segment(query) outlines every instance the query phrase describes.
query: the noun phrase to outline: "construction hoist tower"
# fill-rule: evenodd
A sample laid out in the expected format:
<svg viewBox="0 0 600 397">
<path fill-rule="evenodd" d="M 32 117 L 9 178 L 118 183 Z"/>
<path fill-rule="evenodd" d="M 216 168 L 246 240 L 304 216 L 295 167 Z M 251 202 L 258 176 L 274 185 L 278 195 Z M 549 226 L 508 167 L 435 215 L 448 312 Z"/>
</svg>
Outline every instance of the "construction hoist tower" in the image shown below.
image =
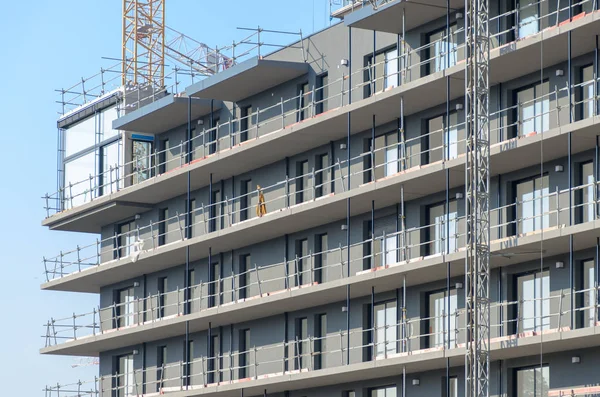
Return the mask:
<svg viewBox="0 0 600 397">
<path fill-rule="evenodd" d="M 123 0 L 122 58 L 123 65 L 122 72 L 122 85 L 151 85 L 158 87 L 164 87 L 165 71 L 165 0 Z"/>
<path fill-rule="evenodd" d="M 489 187 L 490 175 L 489 148 L 489 57 L 488 0 L 465 0 L 466 14 L 466 35 L 467 57 L 465 86 L 466 90 L 467 152 L 466 177 L 467 249 L 466 262 L 466 284 L 467 332 L 465 366 L 467 397 L 489 397 L 490 339 L 490 308 L 489 291 L 490 257 Z"/>
</svg>

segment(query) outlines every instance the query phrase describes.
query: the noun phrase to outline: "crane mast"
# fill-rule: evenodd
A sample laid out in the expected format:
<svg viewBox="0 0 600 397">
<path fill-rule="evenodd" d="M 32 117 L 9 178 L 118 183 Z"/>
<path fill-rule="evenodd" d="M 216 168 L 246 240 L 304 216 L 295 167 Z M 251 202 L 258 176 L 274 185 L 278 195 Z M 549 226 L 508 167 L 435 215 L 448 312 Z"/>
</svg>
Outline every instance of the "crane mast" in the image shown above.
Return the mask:
<svg viewBox="0 0 600 397">
<path fill-rule="evenodd" d="M 490 306 L 489 293 L 490 259 L 489 183 L 490 179 L 489 143 L 489 14 L 489 0 L 465 0 L 466 16 L 466 45 L 467 49 L 466 82 L 466 97 L 467 145 L 466 190 L 467 238 L 466 277 L 467 334 L 465 364 L 467 397 L 489 397 L 490 351 Z"/>
<path fill-rule="evenodd" d="M 122 59 L 122 85 L 152 85 L 156 87 L 164 87 L 165 71 L 165 0 L 123 0 Z"/>
</svg>

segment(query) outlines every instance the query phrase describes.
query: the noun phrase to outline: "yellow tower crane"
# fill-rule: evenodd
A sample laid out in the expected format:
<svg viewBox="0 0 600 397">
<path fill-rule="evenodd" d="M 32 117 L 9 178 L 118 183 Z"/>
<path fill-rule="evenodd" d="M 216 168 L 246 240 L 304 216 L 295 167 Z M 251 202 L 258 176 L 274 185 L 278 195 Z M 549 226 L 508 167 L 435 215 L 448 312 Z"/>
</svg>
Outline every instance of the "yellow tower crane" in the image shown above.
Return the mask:
<svg viewBox="0 0 600 397">
<path fill-rule="evenodd" d="M 214 49 L 179 32 L 166 26 L 165 19 L 165 6 L 166 0 L 123 0 L 122 59 L 122 85 L 142 86 L 147 85 L 161 88 L 165 86 L 165 58 L 167 57 L 200 75 L 205 76 L 214 74 L 233 65 L 235 60 L 224 55 L 221 51 Z"/>
</svg>

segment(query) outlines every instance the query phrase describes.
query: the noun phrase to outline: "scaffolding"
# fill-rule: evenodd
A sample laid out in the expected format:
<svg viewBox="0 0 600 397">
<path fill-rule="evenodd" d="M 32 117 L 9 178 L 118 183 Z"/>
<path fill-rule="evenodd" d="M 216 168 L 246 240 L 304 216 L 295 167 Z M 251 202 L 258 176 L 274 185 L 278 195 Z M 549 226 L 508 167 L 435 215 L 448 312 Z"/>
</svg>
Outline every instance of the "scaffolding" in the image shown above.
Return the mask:
<svg viewBox="0 0 600 397">
<path fill-rule="evenodd" d="M 424 258 L 423 246 L 445 247 L 431 256 L 465 253 L 465 308 L 439 317 L 406 318 L 390 326 L 400 330 L 397 340 L 376 342 L 373 336 L 380 330 L 376 327 L 354 331 L 339 331 L 339 348 L 325 353 L 316 351 L 317 338 L 298 340 L 216 357 L 229 362 L 229 368 L 209 369 L 209 357 L 172 364 L 172 376 L 138 384 L 138 378 L 146 369 L 134 373 L 135 385 L 117 386 L 119 374 L 96 378 L 89 389 L 90 395 L 125 392 L 141 394 L 149 388 L 162 393 L 182 390 L 191 384 L 207 387 L 216 385 L 215 378 L 235 383 L 233 372 L 247 371 L 250 380 L 314 370 L 312 361 L 316 356 L 332 353 L 340 356 L 340 365 L 349 364 L 350 350 L 370 351 L 371 360 L 396 358 L 400 355 L 422 353 L 420 348 L 411 350 L 412 342 L 426 338 L 441 339 L 439 350 L 465 348 L 465 374 L 467 396 L 489 397 L 490 343 L 573 330 L 562 323 L 565 315 L 573 317 L 577 311 L 591 314 L 589 327 L 598 327 L 598 286 L 571 294 L 592 295 L 590 306 L 563 308 L 563 294 L 547 298 L 559 300 L 558 311 L 534 318 L 536 324 L 557 319 L 558 327 L 520 331 L 527 319 L 518 314 L 514 319 L 490 321 L 490 312 L 514 306 L 519 314 L 524 300 L 492 304 L 489 295 L 490 255 L 519 255 L 505 251 L 490 253 L 490 242 L 516 236 L 507 230 L 529 222 L 541 222 L 543 230 L 571 225 L 572 212 L 580 207 L 593 208 L 593 221 L 597 219 L 600 202 L 596 196 L 600 186 L 594 172 L 594 182 L 556 190 L 540 199 L 555 202 L 551 210 L 510 221 L 507 214 L 526 202 L 517 202 L 490 209 L 490 151 L 492 136 L 500 143 L 508 141 L 505 131 L 514 127 L 519 131 L 539 114 L 491 130 L 489 120 L 528 105 L 522 102 L 491 113 L 489 107 L 489 66 L 491 38 L 506 36 L 507 30 L 490 35 L 487 0 L 468 0 L 466 28 L 440 39 L 448 46 L 442 56 L 447 68 L 458 63 L 459 48 L 465 48 L 465 99 L 466 121 L 428 134 L 442 134 L 452 128 L 465 129 L 465 138 L 449 145 L 445 142 L 440 146 L 408 154 L 405 149 L 412 139 L 405 139 L 400 121 L 401 142 L 362 153 L 346 160 L 334 159 L 327 167 L 283 180 L 240 196 L 205 205 L 160 222 L 81 247 L 44 260 L 45 272 L 48 281 L 117 261 L 137 261 L 142 253 L 152 253 L 172 243 L 192 238 L 187 228 L 206 234 L 214 232 L 216 222 L 230 226 L 253 219 L 252 199 L 266 193 L 267 214 L 333 196 L 335 192 L 326 193 L 329 185 L 350 189 L 350 176 L 367 177 L 375 183 L 375 172 L 391 163 L 375 164 L 375 152 L 396 147 L 402 155 L 392 164 L 397 172 L 384 178 L 409 172 L 415 157 L 439 152 L 443 161 L 461 157 L 465 163 L 465 215 L 452 221 L 465 225 L 461 233 L 456 226 L 452 235 L 445 234 L 450 221 L 405 229 L 403 208 L 401 232 L 370 238 L 359 242 L 273 264 L 253 267 L 245 272 L 176 291 L 177 301 L 168 308 L 159 303 L 165 299 L 159 294 L 138 299 L 134 306 L 112 305 L 88 313 L 50 321 L 46 325 L 46 346 L 55 346 L 99 334 L 133 328 L 226 304 L 239 303 L 299 288 L 309 288 L 322 283 L 316 273 L 339 271 L 342 278 L 388 269 Z M 150 176 L 142 179 L 129 165 L 114 167 L 123 170 L 106 187 L 121 189 L 129 187 L 135 175 L 141 181 L 167 173 L 168 163 L 176 162 L 175 169 L 191 163 L 185 148 L 193 147 L 201 152 L 201 160 L 240 144 L 242 134 L 253 131 L 236 131 L 235 124 L 242 125 L 240 117 L 205 131 L 179 145 L 180 156 L 167 162 L 159 151 L 150 155 L 153 170 L 141 170 Z M 329 87 L 314 88 L 246 116 L 255 117 L 254 138 L 260 139 L 260 128 L 270 123 L 281 123 L 281 131 L 287 127 L 287 118 L 298 120 L 298 113 L 306 111 L 312 117 L 317 117 L 319 105 L 332 98 L 338 99 L 341 107 L 350 102 L 352 91 L 370 87 L 375 94 L 376 81 L 390 76 L 373 78 L 376 65 L 369 65 L 355 73 L 368 73 L 369 79 L 344 88 L 344 80 L 352 81 L 351 74 L 329 85 L 341 86 L 340 92 L 326 98 L 319 91 Z M 96 176 L 90 176 L 83 192 L 73 192 L 73 184 L 56 193 L 44 197 L 48 213 L 77 207 L 81 195 L 85 203 L 97 197 Z M 577 87 L 594 86 L 594 97 L 568 103 L 572 122 L 575 107 L 590 101 L 596 115 L 598 79 L 568 85 L 543 95 L 556 101 L 556 107 L 541 116 L 555 113 L 560 126 L 558 98 L 560 93 L 570 94 Z M 397 72 L 399 85 L 411 80 L 409 69 L 416 67 L 407 58 L 424 50 L 420 47 L 396 57 L 406 66 Z M 600 389 L 591 387 L 549 390 L 549 395 L 600 395 Z M 294 355 L 275 361 L 259 361 L 259 351 L 273 348 L 284 351 L 294 350 Z M 440 332 L 414 334 L 422 323 L 439 322 L 445 328 Z M 410 235 L 434 229 L 437 239 L 412 243 Z M 350 260 L 350 248 L 371 245 L 371 254 Z M 284 276 L 271 279 L 261 276 L 261 271 L 277 267 L 286 271 Z M 353 261 L 370 261 L 370 268 L 349 276 Z M 592 201 L 573 205 L 575 197 L 584 190 L 594 192 Z M 371 342 L 350 347 L 352 333 L 370 336 Z M 349 163 L 359 160 L 370 162 L 370 168 L 350 172 Z M 315 259 L 324 255 L 340 258 L 324 267 L 315 266 Z M 246 367 L 233 365 L 234 355 L 254 357 Z M 47 395 L 64 394 L 68 387 L 56 385 L 45 389 Z M 289 186 L 303 180 L 311 181 L 302 190 L 289 193 Z M 260 57 L 261 32 L 268 32 L 258 27 L 258 40 L 238 43 L 257 46 Z M 280 116 L 262 120 L 260 114 L 280 109 Z M 519 133 L 517 139 L 544 134 L 545 130 Z M 467 44 L 454 46 L 449 43 L 463 33 Z M 258 369 L 280 364 L 281 370 L 262 372 Z M 385 244 L 390 237 L 401 243 L 389 249 Z M 559 25 L 559 9 L 539 18 L 547 18 L 555 13 Z M 257 280 L 241 286 L 241 277 Z M 373 9 L 389 1 L 372 1 Z M 169 223 L 178 225 L 174 231 L 164 227 Z M 495 18 L 510 18 L 512 11 Z M 298 347 L 306 342 L 309 353 Z M 300 105 L 286 111 L 287 104 Z M 215 141 L 206 138 L 214 131 Z M 418 62 L 418 68 L 432 60 Z M 166 374 L 168 367 L 162 366 L 161 374 Z M 235 54 L 236 42 L 229 48 Z M 228 128 L 225 137 L 218 132 Z M 191 366 L 202 369 L 189 372 Z M 54 200 L 59 203 L 54 207 L 49 203 Z M 78 322 L 82 317 L 92 321 Z M 390 344 L 395 346 L 389 355 Z"/>
<path fill-rule="evenodd" d="M 328 370 L 347 365 L 344 358 L 347 353 L 352 353 L 353 365 L 368 361 L 376 361 L 401 366 L 403 358 L 419 355 L 425 360 L 446 360 L 439 357 L 439 351 L 451 356 L 456 349 L 464 349 L 470 331 L 465 321 L 469 310 L 457 308 L 448 312 L 442 312 L 439 316 L 405 317 L 383 326 L 372 325 L 355 330 L 342 330 L 325 335 L 272 342 L 263 346 L 249 346 L 244 350 L 215 352 L 213 356 L 203 355 L 184 361 L 164 362 L 162 366 L 133 370 L 130 384 L 121 381 L 124 375 L 117 373 L 97 377 L 90 381 L 82 381 L 69 385 L 46 386 L 46 396 L 74 396 L 107 397 L 119 392 L 137 396 L 155 392 L 166 394 L 182 391 L 188 388 L 210 388 L 228 384 L 243 387 L 248 380 L 270 379 L 319 370 L 321 359 L 326 360 Z M 516 349 L 528 339 L 552 334 L 567 338 L 572 330 L 586 328 L 600 328 L 598 297 L 599 291 L 598 286 L 573 292 L 576 297 L 588 297 L 589 304 L 572 309 L 565 304 L 567 296 L 564 291 L 559 295 L 530 299 L 520 299 L 490 304 L 489 309 L 497 320 L 489 325 L 495 336 L 490 340 L 494 350 L 511 348 Z M 122 330 L 131 330 L 156 321 L 173 319 L 176 315 L 166 316 L 157 319 L 158 307 L 144 310 L 141 305 L 136 305 L 137 310 L 106 318 L 96 325 L 98 334 L 103 326 L 107 332 L 117 326 Z M 600 391 L 598 387 L 577 386 L 569 389 L 563 387 L 547 391 L 552 396 L 574 395 L 597 396 Z M 570 317 L 572 313 L 581 313 L 585 321 L 580 327 L 571 327 L 565 319 Z M 177 306 L 169 312 L 182 312 L 184 306 L 191 303 L 182 301 L 170 306 Z M 525 314 L 532 305 L 544 309 L 530 317 Z M 514 317 L 503 317 L 502 313 L 516 312 Z M 55 320 L 54 329 L 58 328 L 60 320 Z M 404 300 L 398 310 L 404 310 L 405 304 Z M 169 311 L 170 307 L 162 307 L 161 311 Z"/>
<path fill-rule="evenodd" d="M 465 357 L 466 397 L 489 397 L 490 347 L 490 311 L 489 289 L 490 267 L 490 149 L 489 100 L 489 59 L 490 45 L 489 22 L 489 0 L 465 0 L 466 8 L 466 56 L 465 91 L 467 131 L 466 166 L 466 203 L 467 225 L 466 285 L 467 327 L 467 349 Z"/>
</svg>

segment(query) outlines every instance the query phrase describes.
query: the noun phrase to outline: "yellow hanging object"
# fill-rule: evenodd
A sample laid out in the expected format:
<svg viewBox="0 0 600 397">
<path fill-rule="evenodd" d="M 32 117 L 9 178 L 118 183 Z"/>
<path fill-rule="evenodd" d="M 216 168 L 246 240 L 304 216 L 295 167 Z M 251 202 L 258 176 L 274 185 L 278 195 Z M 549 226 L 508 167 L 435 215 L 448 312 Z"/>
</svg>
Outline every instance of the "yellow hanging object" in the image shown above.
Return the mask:
<svg viewBox="0 0 600 397">
<path fill-rule="evenodd" d="M 261 217 L 267 213 L 267 212 L 264 195 L 261 189 L 260 185 L 257 185 L 258 195 L 258 202 L 257 206 L 256 211 L 258 217 Z"/>
</svg>

